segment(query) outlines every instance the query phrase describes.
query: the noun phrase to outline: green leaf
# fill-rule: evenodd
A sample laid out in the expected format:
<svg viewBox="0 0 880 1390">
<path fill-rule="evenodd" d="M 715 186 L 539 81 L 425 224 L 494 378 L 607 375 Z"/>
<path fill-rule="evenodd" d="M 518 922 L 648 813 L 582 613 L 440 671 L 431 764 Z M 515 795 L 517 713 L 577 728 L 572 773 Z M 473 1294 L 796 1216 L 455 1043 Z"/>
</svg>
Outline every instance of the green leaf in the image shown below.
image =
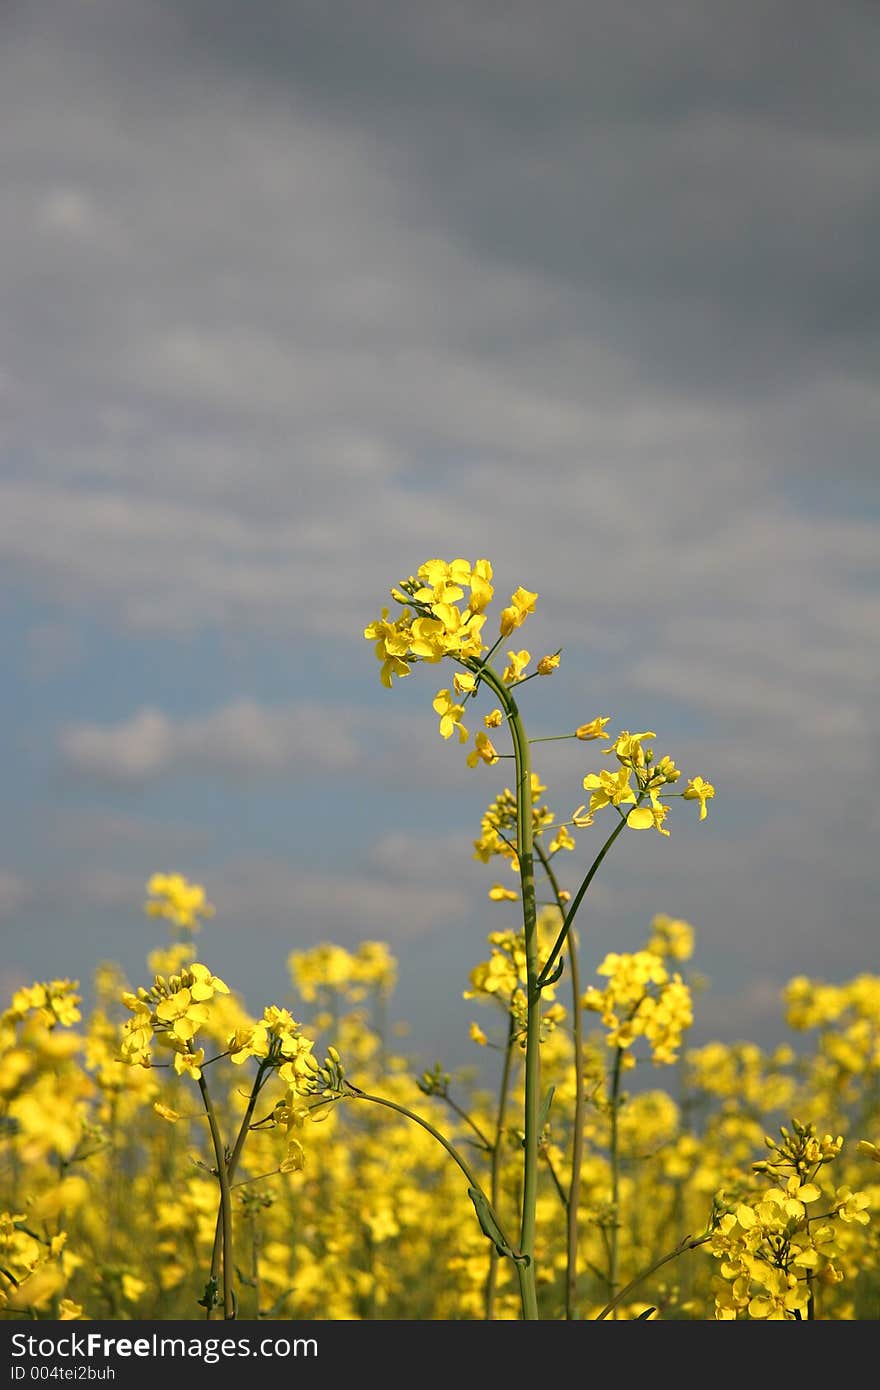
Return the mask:
<svg viewBox="0 0 880 1390">
<path fill-rule="evenodd" d="M 493 1244 L 499 1255 L 508 1257 L 517 1262 L 529 1263 L 529 1259 L 513 1249 L 506 1240 L 498 1224 L 487 1199 L 482 1191 L 473 1187 L 468 1187 L 468 1193 L 474 1206 L 480 1226 L 483 1232 Z"/>
<path fill-rule="evenodd" d="M 542 1132 L 548 1121 L 551 1106 L 555 1091 L 555 1087 L 551 1086 L 544 1097 L 539 1116 L 538 1123 L 538 1134 Z"/>
</svg>

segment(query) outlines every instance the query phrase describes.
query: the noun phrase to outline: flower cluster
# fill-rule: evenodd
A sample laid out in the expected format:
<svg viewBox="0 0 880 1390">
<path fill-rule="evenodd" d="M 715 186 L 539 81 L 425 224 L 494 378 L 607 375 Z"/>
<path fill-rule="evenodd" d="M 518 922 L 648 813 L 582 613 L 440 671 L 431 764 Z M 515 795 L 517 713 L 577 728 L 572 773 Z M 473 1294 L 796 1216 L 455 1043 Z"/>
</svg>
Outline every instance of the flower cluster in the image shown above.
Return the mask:
<svg viewBox="0 0 880 1390">
<path fill-rule="evenodd" d="M 465 999 L 492 999 L 499 1003 L 513 1018 L 521 1035 L 525 1026 L 527 973 L 524 935 L 522 931 L 492 931 L 487 938 L 491 949 L 488 959 L 477 964 L 470 972 L 470 988 L 462 994 Z M 539 950 L 545 958 L 560 926 L 559 912 L 554 908 L 547 908 L 538 916 L 537 927 Z M 542 993 L 551 1005 L 542 1014 L 542 1031 L 544 1036 L 565 1018 L 565 1009 L 555 999 L 554 985 L 548 985 Z M 485 1035 L 478 1025 L 472 1025 L 471 1038 L 479 1044 L 486 1043 Z"/>
<path fill-rule="evenodd" d="M 517 812 L 516 797 L 510 788 L 505 788 L 489 806 L 482 817 L 480 837 L 474 843 L 474 858 L 486 864 L 496 855 L 508 860 L 513 871 L 519 873 L 519 861 L 516 847 L 517 835 Z M 554 821 L 554 816 L 547 806 L 540 801 L 546 789 L 536 774 L 532 772 L 530 785 L 533 835 L 538 838 Z M 503 889 L 500 896 L 508 896 Z"/>
<path fill-rule="evenodd" d="M 10 1008 L 4 1012 L 0 1020 L 3 1024 L 15 1024 L 33 1012 L 46 1027 L 53 1028 L 58 1024 L 69 1026 L 80 1020 L 81 997 L 78 992 L 79 982 L 66 979 L 58 979 L 46 982 L 36 982 L 30 986 L 17 990 L 12 998 Z"/>
<path fill-rule="evenodd" d="M 376 654 L 382 664 L 381 683 L 390 688 L 394 676 L 401 678 L 407 675 L 413 661 L 437 663 L 448 655 L 463 661 L 479 657 L 485 649 L 481 634 L 485 621 L 484 610 L 493 597 L 492 568 L 488 560 L 477 560 L 473 566 L 461 558 L 450 563 L 435 558 L 421 565 L 418 573 L 391 590 L 392 597 L 403 606 L 401 615 L 394 621 L 389 621 L 389 610 L 384 608 L 380 619 L 370 623 L 364 630 L 365 638 L 374 642 Z M 464 611 L 459 605 L 467 588 L 470 595 Z"/>
<path fill-rule="evenodd" d="M 196 1048 L 193 1043 L 200 1029 L 209 1021 L 210 1011 L 208 1006 L 216 993 L 229 994 L 229 987 L 200 963 L 193 963 L 176 976 L 168 978 L 157 975 L 151 988 L 123 992 L 122 1001 L 134 1016 L 124 1024 L 120 1056 L 128 1065 L 152 1066 L 151 1046 L 153 1042 L 174 1052 L 174 1070 L 180 1075 L 188 1074 L 198 1081 L 205 1056 L 204 1048 Z"/>
<path fill-rule="evenodd" d="M 293 951 L 288 958 L 288 966 L 293 982 L 304 1002 L 315 1003 L 321 992 L 334 991 L 351 1002 L 358 1002 L 364 999 L 371 988 L 386 996 L 393 992 L 397 979 L 397 964 L 385 943 L 373 941 L 363 941 L 354 954 L 332 943 L 321 944 L 307 951 Z"/>
<path fill-rule="evenodd" d="M 638 1037 L 645 1037 L 651 1048 L 651 1057 L 655 1064 L 672 1064 L 677 1060 L 682 1033 L 694 1022 L 690 990 L 678 973 L 669 974 L 660 956 L 650 949 L 628 954 L 608 953 L 596 972 L 609 980 L 603 991 L 591 985 L 581 999 L 583 1008 L 599 1014 L 607 1031 L 606 1044 L 622 1051 L 621 1063 L 626 1068 L 635 1067 L 635 1057 L 630 1050 Z"/>
<path fill-rule="evenodd" d="M 492 567 L 488 559 L 447 561 L 433 558 L 420 566 L 417 573 L 389 591 L 402 610 L 398 619 L 390 620 L 388 608 L 364 629 L 364 639 L 374 642 L 382 683 L 390 689 L 394 678 L 407 675 L 413 662 L 436 663 L 449 656 L 462 668 L 454 674 L 452 685 L 438 691 L 433 702 L 442 738 L 456 736 L 461 744 L 468 743 L 471 734 L 463 722 L 466 702 L 477 694 L 484 669 L 483 655 L 488 649 L 482 635 L 486 619 L 485 609 L 493 598 Z M 491 650 L 523 624 L 528 615 L 534 612 L 538 594 L 519 586 L 500 615 L 498 638 Z M 505 716 L 496 708 L 484 716 L 484 728 L 477 733 L 466 763 L 473 768 L 481 763 L 492 765 L 500 758 L 486 730 L 499 727 Z M 531 678 L 524 674 L 532 659 L 529 651 L 507 651 L 508 663 L 499 679 L 509 688 Z M 548 676 L 559 666 L 560 652 L 540 657 L 534 675 Z M 470 590 L 465 607 L 460 606 Z"/>
<path fill-rule="evenodd" d="M 215 909 L 207 900 L 204 886 L 189 881 L 178 873 L 166 874 L 156 873 L 150 878 L 147 888 L 148 898 L 144 909 L 148 916 L 166 919 L 181 929 L 195 932 L 201 928 L 201 919 L 213 916 Z"/>
<path fill-rule="evenodd" d="M 665 914 L 656 914 L 651 921 L 651 935 L 647 944 L 647 949 L 664 959 L 672 959 L 683 962 L 691 958 L 694 947 L 694 929 L 691 924 L 681 919 L 672 918 Z"/>
<path fill-rule="evenodd" d="M 627 826 L 637 830 L 654 828 L 663 835 L 670 835 L 664 824 L 670 808 L 661 794 L 682 775 L 668 755 L 655 760 L 653 749 L 645 741 L 657 737 L 652 731 L 633 733 L 624 729 L 603 753 L 616 755 L 619 765 L 616 773 L 606 769 L 584 776 L 583 787 L 592 793 L 588 807 L 583 804 L 572 813 L 573 824 L 580 826 L 591 826 L 596 813 L 608 806 L 618 808 L 629 805 L 633 807 L 626 816 Z M 683 793 L 665 793 L 700 802 L 700 820 L 706 819 L 706 802 L 715 797 L 715 787 L 697 775 L 689 780 Z M 603 726 L 609 720 L 602 718 L 579 730 L 577 737 L 608 738 Z"/>
<path fill-rule="evenodd" d="M 798 1320 L 809 1317 L 818 1289 L 838 1283 L 845 1277 L 841 1264 L 846 1227 L 869 1224 L 867 1194 L 815 1181 L 823 1167 L 837 1159 L 843 1147 L 842 1136 L 818 1136 L 814 1126 L 794 1121 L 791 1130 L 781 1126 L 782 1142 L 765 1138 L 773 1156 L 754 1165 L 755 1171 L 768 1176 L 773 1185 L 748 1201 L 740 1202 L 718 1219 L 709 1249 L 721 1261 L 715 1285 L 715 1318 L 734 1321 L 741 1315 L 760 1320 Z"/>
<path fill-rule="evenodd" d="M 60 1269 L 61 1257 L 67 1238 L 65 1231 L 46 1238 L 39 1236 L 28 1226 L 27 1214 L 0 1209 L 0 1311 L 22 1296 L 25 1302 L 33 1293 L 41 1294 L 46 1287 L 53 1291 L 63 1286 L 63 1276 Z M 59 1320 L 69 1320 L 75 1313 L 63 1307 L 59 1312 Z"/>
</svg>

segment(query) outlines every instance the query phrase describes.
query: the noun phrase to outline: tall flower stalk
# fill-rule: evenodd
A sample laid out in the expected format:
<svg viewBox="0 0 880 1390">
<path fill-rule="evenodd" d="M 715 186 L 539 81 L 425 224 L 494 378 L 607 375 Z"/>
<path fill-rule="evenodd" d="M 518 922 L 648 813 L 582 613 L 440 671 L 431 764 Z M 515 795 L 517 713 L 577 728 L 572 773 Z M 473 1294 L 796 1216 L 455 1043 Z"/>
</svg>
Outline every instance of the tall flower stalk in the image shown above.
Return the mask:
<svg viewBox="0 0 880 1390">
<path fill-rule="evenodd" d="M 448 658 L 458 667 L 451 685 L 438 691 L 433 701 L 442 738 L 468 743 L 471 735 L 464 722 L 467 706 L 484 688 L 498 703 L 485 717 L 466 759 L 468 766 L 493 765 L 501 758 L 487 731 L 507 725 L 515 768 L 512 839 L 490 820 L 477 847 L 477 857 L 488 859 L 494 853 L 507 853 L 519 876 L 525 975 L 521 1046 L 524 1051 L 523 1143 L 519 1249 L 505 1251 L 516 1261 L 523 1319 L 537 1320 L 537 1203 L 541 1137 L 550 1098 L 541 1099 L 541 1055 L 542 994 L 560 978 L 566 942 L 577 992 L 576 948 L 569 940 L 575 915 L 602 861 L 624 829 L 654 829 L 667 836 L 668 795 L 699 800 L 701 820 L 715 787 L 697 776 L 681 794 L 667 791 L 680 775 L 669 756 L 656 761 L 647 741 L 656 735 L 622 731 L 612 743 L 604 730 L 608 718 L 596 718 L 565 737 L 608 740 L 619 764 L 617 772 L 589 773 L 582 782 L 591 795 L 589 807 L 581 806 L 557 830 L 557 844 L 575 847 L 567 826 L 590 827 L 598 811 L 612 806 L 618 820 L 591 864 L 565 913 L 549 955 L 539 961 L 535 868 L 534 780 L 529 741 L 514 691 L 535 677 L 549 676 L 560 664 L 560 651 L 541 657 L 528 675 L 532 657 L 526 649 L 507 651 L 508 665 L 500 672 L 491 662 L 496 649 L 533 614 L 538 595 L 519 586 L 500 615 L 499 632 L 491 648 L 482 640 L 487 608 L 494 595 L 491 562 L 431 559 L 389 593 L 402 612 L 392 620 L 387 609 L 363 630 L 381 664 L 381 681 L 388 689 L 419 663 L 437 664 Z M 581 1091 L 583 1042 L 578 1020 L 575 1036 L 576 1103 L 570 1186 L 564 1197 L 567 1210 L 566 1317 L 575 1316 L 583 1106 Z M 542 848 L 539 854 L 562 913 L 563 899 Z M 490 1265 L 486 1305 L 491 1310 L 495 1276 Z"/>
</svg>

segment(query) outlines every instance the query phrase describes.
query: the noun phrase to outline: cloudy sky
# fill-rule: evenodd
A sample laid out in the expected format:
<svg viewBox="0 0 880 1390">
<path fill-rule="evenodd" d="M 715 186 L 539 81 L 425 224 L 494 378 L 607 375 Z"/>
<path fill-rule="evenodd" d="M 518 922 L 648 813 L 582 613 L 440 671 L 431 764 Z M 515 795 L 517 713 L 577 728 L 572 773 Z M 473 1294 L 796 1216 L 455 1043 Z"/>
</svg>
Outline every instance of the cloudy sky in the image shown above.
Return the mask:
<svg viewBox="0 0 880 1390">
<path fill-rule="evenodd" d="M 158 932 L 141 911 L 148 875 L 174 869 L 205 882 L 218 910 L 201 954 L 257 1008 L 280 997 L 288 952 L 322 941 L 388 940 L 402 961 L 395 1016 L 409 1021 L 414 1056 L 467 1060 L 465 985 L 489 930 L 515 921 L 485 898 L 495 874 L 471 859 L 482 810 L 506 781 L 440 739 L 430 701 L 443 680 L 428 666 L 387 692 L 363 632 L 395 583 L 431 556 L 491 558 L 501 601 L 520 583 L 541 596 L 518 645 L 564 653 L 558 674 L 522 690 L 530 734 L 563 733 L 601 713 L 617 728 L 657 730 L 657 749 L 718 787 L 707 822 L 676 802 L 670 839 L 628 832 L 597 879 L 582 926 L 586 975 L 609 949 L 635 949 L 658 910 L 693 921 L 706 977 L 694 1038 L 782 1037 L 779 989 L 796 972 L 838 980 L 878 968 L 878 691 L 880 13 L 870 1 L 543 0 L 336 0 L 6 0 L 0 21 L 0 617 L 5 654 L 0 905 L 3 989 L 50 974 L 88 979 L 99 960 L 117 959 L 136 980 Z M 561 815 L 583 801 L 582 776 L 602 763 L 593 744 L 539 744 L 535 762 Z M 561 867 L 571 888 L 592 858 L 597 825 Z"/>
</svg>

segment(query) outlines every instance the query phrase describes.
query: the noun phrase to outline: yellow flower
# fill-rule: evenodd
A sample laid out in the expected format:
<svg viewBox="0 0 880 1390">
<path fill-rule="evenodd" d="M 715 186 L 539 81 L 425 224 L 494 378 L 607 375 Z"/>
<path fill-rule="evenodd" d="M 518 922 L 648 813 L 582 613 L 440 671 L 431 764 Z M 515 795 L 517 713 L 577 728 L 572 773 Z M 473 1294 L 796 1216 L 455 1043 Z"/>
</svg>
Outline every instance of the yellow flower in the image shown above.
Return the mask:
<svg viewBox="0 0 880 1390">
<path fill-rule="evenodd" d="M 484 725 L 487 729 L 492 728 L 496 728 L 501 725 L 503 718 L 502 711 L 496 708 L 482 718 Z"/>
<path fill-rule="evenodd" d="M 586 741 L 602 738 L 608 739 L 609 737 L 604 731 L 605 725 L 610 721 L 610 717 L 597 717 L 591 721 L 580 726 L 576 731 L 576 736 L 579 740 Z"/>
<path fill-rule="evenodd" d="M 503 671 L 502 678 L 505 684 L 510 684 L 520 680 L 531 659 L 531 654 L 527 650 L 523 649 L 518 652 L 508 651 L 509 664 Z"/>
<path fill-rule="evenodd" d="M 656 733 L 649 731 L 633 734 L 627 730 L 623 730 L 608 750 L 602 750 L 605 755 L 616 753 L 619 760 L 624 766 L 629 768 L 644 767 L 647 761 L 646 752 L 642 747 L 643 740 L 656 738 Z"/>
<path fill-rule="evenodd" d="M 871 1204 L 869 1196 L 863 1192 L 854 1193 L 847 1187 L 838 1188 L 835 1210 L 840 1219 L 847 1224 L 854 1223 L 862 1225 L 868 1224 L 869 1220 L 868 1209 Z"/>
<path fill-rule="evenodd" d="M 518 901 L 518 895 L 515 891 L 505 888 L 501 884 L 497 884 L 488 890 L 489 899 L 493 901 Z"/>
<path fill-rule="evenodd" d="M 511 605 L 502 611 L 500 622 L 500 632 L 502 636 L 507 636 L 515 629 L 522 625 L 528 615 L 534 611 L 538 594 L 531 592 L 519 586 L 511 597 Z"/>
<path fill-rule="evenodd" d="M 201 919 L 213 916 L 215 909 L 206 899 L 204 886 L 189 882 L 181 873 L 168 874 L 154 874 L 149 881 L 147 887 L 149 899 L 145 905 L 147 915 L 165 918 L 179 926 L 194 931 L 200 929 Z"/>
<path fill-rule="evenodd" d="M 455 703 L 448 688 L 438 692 L 433 702 L 433 708 L 440 716 L 440 733 L 446 740 L 457 730 L 460 743 L 466 742 L 469 736 L 468 731 L 461 722 L 464 711 L 463 706 Z"/>
<path fill-rule="evenodd" d="M 681 919 L 674 919 L 665 914 L 656 914 L 651 923 L 652 934 L 646 948 L 662 958 L 667 957 L 681 961 L 689 959 L 693 953 L 694 937 L 694 929 L 689 923 Z"/>
<path fill-rule="evenodd" d="M 153 1109 L 156 1114 L 170 1123 L 176 1123 L 180 1118 L 180 1114 L 168 1106 L 157 1101 L 153 1103 Z"/>
<path fill-rule="evenodd" d="M 551 654 L 543 657 L 537 662 L 537 674 L 544 676 L 551 674 L 560 665 L 560 653 Z"/>
<path fill-rule="evenodd" d="M 491 581 L 493 573 L 491 563 L 486 559 L 479 559 L 475 562 L 470 579 L 471 595 L 468 606 L 472 613 L 482 613 L 492 599 L 494 592 Z"/>
<path fill-rule="evenodd" d="M 697 776 L 689 780 L 687 788 L 682 795 L 684 799 L 698 799 L 700 803 L 700 811 L 699 820 L 703 820 L 707 817 L 706 801 L 715 797 L 715 788 L 711 783 L 705 782 L 701 777 Z"/>
<path fill-rule="evenodd" d="M 205 1050 L 201 1048 L 193 1052 L 187 1050 L 175 1051 L 174 1068 L 178 1075 L 188 1074 L 197 1081 L 201 1076 L 201 1065 L 205 1058 Z"/>
<path fill-rule="evenodd" d="M 468 766 L 475 767 L 480 760 L 488 765 L 492 765 L 499 760 L 499 756 L 491 741 L 485 733 L 478 731 L 475 736 L 475 748 L 468 756 L 466 760 Z"/>
<path fill-rule="evenodd" d="M 486 1046 L 488 1041 L 486 1035 L 476 1022 L 471 1022 L 469 1032 L 471 1040 L 481 1046 Z"/>
<path fill-rule="evenodd" d="M 82 1305 L 68 1298 L 62 1298 L 59 1303 L 58 1320 L 84 1320 L 84 1310 Z"/>
<path fill-rule="evenodd" d="M 576 847 L 576 842 L 564 824 L 557 828 L 556 834 L 549 845 L 549 853 L 554 854 L 559 850 L 563 849 L 573 851 Z"/>
<path fill-rule="evenodd" d="M 630 828 L 637 830 L 652 828 L 657 829 L 659 833 L 669 836 L 670 832 L 664 828 L 663 822 L 668 814 L 669 807 L 660 803 L 656 803 L 651 806 L 640 806 L 628 813 L 627 823 Z"/>
<path fill-rule="evenodd" d="M 593 790 L 593 794 L 590 800 L 590 812 L 592 813 L 609 805 L 617 805 L 635 803 L 636 797 L 630 785 L 630 771 L 626 766 L 622 766 L 616 775 L 603 770 L 598 774 L 588 774 L 583 780 L 584 789 Z"/>
</svg>

